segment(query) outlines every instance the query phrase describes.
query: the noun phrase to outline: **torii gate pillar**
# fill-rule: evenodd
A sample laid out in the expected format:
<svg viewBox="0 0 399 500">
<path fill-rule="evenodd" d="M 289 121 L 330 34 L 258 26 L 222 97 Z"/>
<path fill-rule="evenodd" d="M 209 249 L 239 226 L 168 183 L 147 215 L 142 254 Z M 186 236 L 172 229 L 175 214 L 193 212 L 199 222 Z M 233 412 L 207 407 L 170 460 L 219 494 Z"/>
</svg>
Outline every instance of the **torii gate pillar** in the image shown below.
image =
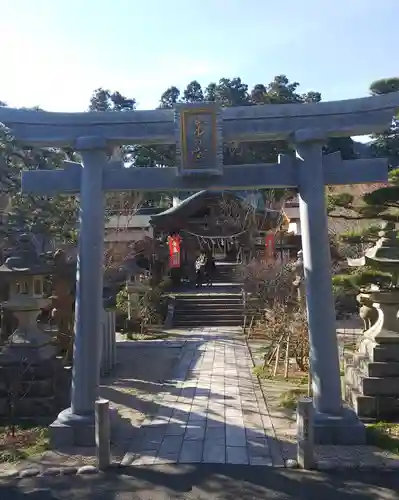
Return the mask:
<svg viewBox="0 0 399 500">
<path fill-rule="evenodd" d="M 81 445 L 93 445 L 95 424 L 94 419 L 94 406 L 98 393 L 100 374 L 100 358 L 103 305 L 102 295 L 103 289 L 104 211 L 103 170 L 107 163 L 106 140 L 94 137 L 81 137 L 76 142 L 76 149 L 82 157 L 80 192 L 80 225 L 76 276 L 75 331 L 71 396 L 71 406 L 59 414 L 58 418 L 50 427 L 50 435 L 52 443 L 55 447 L 74 443 Z"/>
<path fill-rule="evenodd" d="M 334 301 L 331 283 L 331 261 L 325 198 L 325 182 L 323 171 L 322 147 L 326 142 L 326 137 L 317 131 L 301 130 L 295 133 L 295 142 L 299 172 L 299 180 L 298 184 L 303 258 L 307 308 L 309 327 L 310 363 L 312 376 L 313 398 L 315 410 L 314 427 L 314 438 L 317 443 L 332 443 L 359 444 L 365 441 L 365 428 L 353 411 L 342 405 L 339 361 L 337 345 Z"/>
</svg>

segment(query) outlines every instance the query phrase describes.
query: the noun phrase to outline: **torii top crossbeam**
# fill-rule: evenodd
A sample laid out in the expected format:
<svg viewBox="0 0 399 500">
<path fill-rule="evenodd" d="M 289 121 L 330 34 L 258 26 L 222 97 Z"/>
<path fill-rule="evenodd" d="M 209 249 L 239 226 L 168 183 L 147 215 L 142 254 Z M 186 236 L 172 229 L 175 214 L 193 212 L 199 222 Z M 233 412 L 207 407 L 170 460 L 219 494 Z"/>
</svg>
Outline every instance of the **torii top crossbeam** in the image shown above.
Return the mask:
<svg viewBox="0 0 399 500">
<path fill-rule="evenodd" d="M 58 113 L 0 108 L 0 121 L 11 129 L 17 140 L 27 144 L 78 148 L 77 143 L 81 138 L 95 137 L 98 144 L 102 142 L 110 147 L 122 144 L 177 144 L 177 167 L 158 169 L 156 173 L 151 169 L 125 169 L 110 163 L 104 171 L 102 184 L 104 190 L 175 191 L 211 189 L 240 189 L 274 187 L 294 187 L 298 185 L 298 172 L 296 159 L 284 156 L 279 158 L 278 164 L 258 165 L 223 166 L 223 143 L 283 139 L 298 143 L 315 134 L 321 138 L 369 134 L 386 129 L 399 106 L 399 93 L 391 93 L 386 95 L 332 102 L 302 104 L 262 105 L 226 108 L 222 109 L 215 103 L 197 103 L 177 105 L 175 109 L 162 109 L 150 111 L 70 113 Z M 324 184 L 348 184 L 386 181 L 385 160 L 369 159 L 342 162 L 339 153 L 323 158 Z M 22 190 L 37 195 L 80 192 L 81 165 L 65 162 L 65 170 L 49 171 L 31 171 L 23 174 Z M 201 123 L 201 150 L 198 149 L 198 127 Z"/>
<path fill-rule="evenodd" d="M 257 141 L 281 139 L 288 139 L 294 131 L 302 129 L 319 129 L 328 137 L 365 135 L 384 130 L 399 106 L 399 93 L 390 93 L 385 95 L 338 101 L 303 104 L 278 104 L 232 107 L 225 108 L 221 112 L 223 123 L 223 138 L 226 142 L 241 141 Z M 142 110 L 123 112 L 98 112 L 66 113 L 35 111 L 2 107 L 0 111 L 0 121 L 10 127 L 18 139 L 29 144 L 42 144 L 46 146 L 74 146 L 77 138 L 91 136 L 100 137 L 117 144 L 175 144 L 174 109 Z"/>
</svg>

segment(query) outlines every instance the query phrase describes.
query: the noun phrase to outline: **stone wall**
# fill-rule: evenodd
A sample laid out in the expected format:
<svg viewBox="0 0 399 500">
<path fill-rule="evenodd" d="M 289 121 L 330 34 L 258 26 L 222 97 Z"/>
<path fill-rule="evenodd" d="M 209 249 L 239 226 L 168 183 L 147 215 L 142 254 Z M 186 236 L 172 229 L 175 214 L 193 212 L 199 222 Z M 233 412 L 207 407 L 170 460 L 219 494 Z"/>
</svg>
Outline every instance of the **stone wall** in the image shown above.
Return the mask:
<svg viewBox="0 0 399 500">
<path fill-rule="evenodd" d="M 24 420 L 31 420 L 35 422 L 51 422 L 63 408 L 69 405 L 70 397 L 71 369 L 64 367 L 60 358 L 44 361 L 37 365 L 24 363 L 24 362 L 0 365 L 0 419 L 6 422 Z"/>
</svg>

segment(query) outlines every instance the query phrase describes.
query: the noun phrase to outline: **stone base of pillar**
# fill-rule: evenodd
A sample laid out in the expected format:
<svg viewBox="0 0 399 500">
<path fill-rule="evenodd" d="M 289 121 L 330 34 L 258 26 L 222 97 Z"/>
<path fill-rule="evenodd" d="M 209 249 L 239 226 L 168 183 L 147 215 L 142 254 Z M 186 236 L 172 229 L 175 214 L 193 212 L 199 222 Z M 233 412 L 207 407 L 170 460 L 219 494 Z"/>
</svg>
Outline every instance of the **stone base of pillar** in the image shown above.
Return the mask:
<svg viewBox="0 0 399 500">
<path fill-rule="evenodd" d="M 340 415 L 334 415 L 319 413 L 315 413 L 314 418 L 314 440 L 315 444 L 332 445 L 364 445 L 366 442 L 366 431 L 365 426 L 358 418 L 355 412 L 351 408 L 343 407 Z"/>
<path fill-rule="evenodd" d="M 49 433 L 50 447 L 53 449 L 58 449 L 70 446 L 79 446 L 86 447 L 95 446 L 95 419 L 94 414 L 84 416 L 73 414 L 70 408 L 68 408 L 60 413 L 57 419 L 49 426 Z"/>
</svg>

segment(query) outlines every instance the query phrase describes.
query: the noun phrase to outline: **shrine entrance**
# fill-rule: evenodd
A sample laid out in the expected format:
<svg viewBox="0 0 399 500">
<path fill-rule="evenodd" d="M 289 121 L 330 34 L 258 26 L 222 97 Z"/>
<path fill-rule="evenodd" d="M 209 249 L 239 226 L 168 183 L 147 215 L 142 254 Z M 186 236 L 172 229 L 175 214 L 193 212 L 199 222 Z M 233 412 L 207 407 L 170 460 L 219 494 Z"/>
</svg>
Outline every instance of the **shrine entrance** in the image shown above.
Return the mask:
<svg viewBox="0 0 399 500">
<path fill-rule="evenodd" d="M 180 104 L 173 110 L 63 114 L 0 108 L 0 121 L 8 126 L 17 140 L 25 144 L 72 148 L 79 152 L 83 163 L 66 162 L 63 170 L 25 171 L 22 177 L 22 192 L 45 196 L 66 193 L 80 194 L 80 231 L 76 294 L 75 342 L 71 407 L 60 414 L 50 431 L 76 443 L 90 435 L 94 439 L 94 408 L 99 386 L 100 343 L 98 333 L 102 326 L 102 298 L 104 227 L 104 192 L 122 190 L 175 192 L 208 190 L 227 191 L 280 187 L 298 189 L 302 234 L 302 243 L 310 342 L 310 355 L 315 412 L 314 433 L 316 442 L 339 444 L 364 443 L 366 430 L 353 412 L 342 404 L 340 376 L 331 277 L 331 267 L 325 201 L 325 185 L 382 182 L 387 181 L 387 162 L 383 159 L 361 159 L 342 161 L 340 153 L 323 156 L 323 147 L 329 137 L 369 134 L 387 129 L 399 106 L 399 94 L 391 93 L 385 95 L 337 102 L 235 107 L 222 109 L 217 103 Z M 281 155 L 276 164 L 252 164 L 232 166 L 223 164 L 223 148 L 226 143 L 277 140 L 290 141 L 297 156 Z M 120 144 L 176 144 L 176 168 L 124 168 L 124 164 L 110 160 L 110 151 Z"/>
<path fill-rule="evenodd" d="M 161 242 L 168 242 L 169 249 L 169 266 L 173 271 L 180 270 L 183 280 L 193 281 L 195 272 L 195 261 L 202 251 L 213 257 L 220 271 L 224 266 L 245 264 L 253 257 L 264 258 L 267 250 L 267 244 L 269 236 L 277 231 L 282 222 L 281 210 L 275 209 L 262 210 L 247 203 L 245 199 L 238 193 L 226 191 L 212 191 L 202 190 L 184 199 L 178 204 L 158 214 L 153 215 L 150 222 L 153 228 L 154 238 Z"/>
</svg>

